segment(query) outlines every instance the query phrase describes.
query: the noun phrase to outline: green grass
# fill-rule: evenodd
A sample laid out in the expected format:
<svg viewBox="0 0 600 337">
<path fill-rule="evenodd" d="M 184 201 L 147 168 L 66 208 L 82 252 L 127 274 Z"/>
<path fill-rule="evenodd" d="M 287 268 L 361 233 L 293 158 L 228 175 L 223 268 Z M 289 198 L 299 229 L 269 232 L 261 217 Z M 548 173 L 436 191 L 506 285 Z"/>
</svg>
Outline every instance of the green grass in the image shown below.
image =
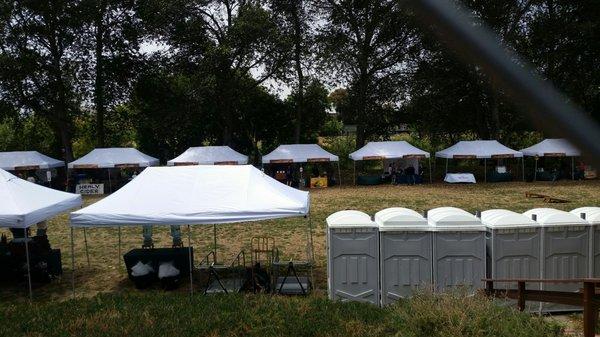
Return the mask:
<svg viewBox="0 0 600 337">
<path fill-rule="evenodd" d="M 296 298 L 256 295 L 195 296 L 190 299 L 186 294 L 156 293 L 113 295 L 104 294 L 96 297 L 32 305 L 24 303 L 3 305 L 0 309 L 0 336 L 17 336 L 186 336 L 405 336 L 409 337 L 464 336 L 562 336 L 561 327 L 496 304 L 482 297 L 466 297 L 461 294 L 450 294 L 443 296 L 420 294 L 411 300 L 392 307 L 381 309 L 367 304 L 333 302 L 321 297 Z"/>
</svg>

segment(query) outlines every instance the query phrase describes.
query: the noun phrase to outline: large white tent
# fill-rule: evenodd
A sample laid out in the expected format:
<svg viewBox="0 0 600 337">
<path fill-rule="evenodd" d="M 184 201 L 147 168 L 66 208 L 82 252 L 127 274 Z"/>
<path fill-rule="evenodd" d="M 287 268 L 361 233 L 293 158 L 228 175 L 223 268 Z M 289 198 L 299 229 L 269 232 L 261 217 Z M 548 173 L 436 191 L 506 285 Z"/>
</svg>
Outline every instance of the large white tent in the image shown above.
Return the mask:
<svg viewBox="0 0 600 337">
<path fill-rule="evenodd" d="M 536 157 L 534 172 L 534 180 L 537 174 L 537 157 L 571 157 L 571 167 L 572 179 L 574 179 L 574 157 L 580 156 L 581 152 L 566 139 L 544 139 L 544 140 L 532 146 L 522 149 L 521 152 L 526 156 Z"/>
<path fill-rule="evenodd" d="M 159 164 L 159 160 L 153 157 L 147 155 L 134 148 L 98 148 L 93 150 L 84 156 L 68 164 L 68 168 L 72 169 L 83 168 L 108 168 L 131 167 L 144 167 L 155 166 Z"/>
<path fill-rule="evenodd" d="M 43 221 L 63 212 L 81 205 L 82 201 L 79 195 L 64 192 L 55 190 L 32 183 L 17 177 L 4 170 L 0 169 L 0 209 L 0 227 L 25 229 L 39 222 Z M 29 245 L 25 244 L 30 299 L 32 296 L 32 289 L 30 268 Z M 27 231 L 25 231 L 25 239 L 27 239 Z"/>
<path fill-rule="evenodd" d="M 137 225 L 188 225 L 188 244 L 192 245 L 189 225 L 202 225 L 254 221 L 278 218 L 308 216 L 310 208 L 309 193 L 292 188 L 277 181 L 250 165 L 241 166 L 196 166 L 154 167 L 146 169 L 137 177 L 118 191 L 96 203 L 72 213 L 70 217 L 73 237 L 73 228 L 78 227 L 113 226 L 117 227 Z M 309 219 L 310 244 L 312 260 L 312 230 Z M 190 255 L 190 283 L 192 283 L 191 250 L 188 250 Z M 72 251 L 74 246 L 71 238 Z M 190 284 L 191 293 L 193 288 Z"/>
<path fill-rule="evenodd" d="M 0 152 L 0 169 L 11 171 L 20 170 L 25 170 L 50 169 L 64 166 L 64 162 L 62 161 L 51 158 L 36 151 L 15 151 L 11 152 Z"/>
<path fill-rule="evenodd" d="M 194 165 L 219 165 L 228 164 L 243 165 L 248 163 L 248 157 L 232 149 L 228 146 L 203 146 L 201 147 L 191 147 L 177 157 L 167 162 L 167 166 Z"/>
<path fill-rule="evenodd" d="M 487 163 L 487 159 L 523 158 L 523 153 L 509 148 L 495 140 L 476 140 L 474 141 L 460 141 L 450 147 L 440 151 L 436 152 L 435 156 L 439 158 L 446 158 L 446 174 L 448 170 L 448 159 L 484 159 L 484 163 Z M 487 172 L 485 172 L 486 176 L 487 181 Z"/>
<path fill-rule="evenodd" d="M 52 189 L 23 180 L 4 170 L 0 169 L 0 207 L 0 227 L 21 228 L 27 228 L 32 225 L 52 217 L 67 210 L 81 205 L 81 196 Z"/>
<path fill-rule="evenodd" d="M 429 153 L 418 148 L 405 141 L 380 141 L 378 142 L 370 142 L 361 148 L 350 154 L 349 156 L 353 161 L 368 160 L 404 159 L 420 159 L 431 158 Z M 431 179 L 431 164 L 430 166 L 430 181 Z M 356 175 L 355 168 L 354 169 L 354 175 Z M 356 182 L 356 177 L 354 179 Z"/>
<path fill-rule="evenodd" d="M 341 187 L 341 170 L 339 164 L 339 157 L 323 149 L 317 144 L 284 144 L 277 147 L 277 148 L 268 154 L 262 157 L 262 164 L 301 163 L 338 162 L 338 174 L 339 184 Z"/>
<path fill-rule="evenodd" d="M 262 157 L 262 164 L 277 163 L 293 163 L 316 162 L 322 162 L 339 161 L 339 157 L 333 154 L 328 152 L 316 144 L 286 144 L 278 146 L 275 150 Z"/>
<path fill-rule="evenodd" d="M 309 194 L 282 184 L 250 165 L 241 166 L 200 166 L 154 167 L 145 170 L 128 184 L 113 194 L 85 208 L 71 213 L 71 225 L 76 227 L 102 226 L 207 224 L 241 222 L 307 215 L 309 211 Z"/>
</svg>

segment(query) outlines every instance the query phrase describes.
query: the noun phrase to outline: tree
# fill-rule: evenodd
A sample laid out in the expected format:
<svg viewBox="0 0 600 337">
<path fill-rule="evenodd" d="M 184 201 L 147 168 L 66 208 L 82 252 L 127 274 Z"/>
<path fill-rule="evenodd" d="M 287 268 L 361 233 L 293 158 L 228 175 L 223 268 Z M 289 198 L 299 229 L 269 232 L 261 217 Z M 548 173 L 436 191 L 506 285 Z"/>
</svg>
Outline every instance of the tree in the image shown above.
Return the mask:
<svg viewBox="0 0 600 337">
<path fill-rule="evenodd" d="M 93 85 L 89 85 L 89 90 L 92 94 L 96 118 L 95 123 L 96 147 L 105 147 L 106 140 L 105 129 L 105 122 L 107 111 L 111 111 L 113 106 L 127 99 L 129 86 L 134 76 L 135 66 L 139 56 L 139 44 L 142 33 L 140 24 L 135 7 L 135 0 L 85 0 L 83 14 L 89 23 L 86 27 L 88 45 L 82 47 L 93 52 L 86 53 L 86 63 L 89 67 L 89 79 L 93 78 Z"/>
<path fill-rule="evenodd" d="M 390 109 L 381 109 L 396 104 L 400 97 L 402 79 L 405 77 L 414 48 L 416 40 L 415 30 L 411 24 L 409 14 L 400 1 L 383 1 L 320 0 L 317 5 L 324 26 L 319 31 L 320 56 L 329 71 L 335 76 L 340 77 L 346 82 L 348 89 L 348 98 L 354 119 L 357 125 L 357 148 L 362 147 L 368 138 L 380 134 L 384 130 L 389 116 L 383 116 L 379 114 Z"/>
<path fill-rule="evenodd" d="M 80 112 L 83 85 L 77 75 L 83 69 L 82 40 L 81 3 L 77 1 L 58 0 L 54 1 L 29 1 L 4 1 L 1 7 L 3 19 L 0 34 L 0 85 L 4 101 L 8 101 L 24 113 L 37 115 L 47 119 L 55 134 L 60 140 L 61 148 L 54 152 L 62 152 L 67 162 L 73 160 L 72 147 L 72 117 Z"/>
</svg>

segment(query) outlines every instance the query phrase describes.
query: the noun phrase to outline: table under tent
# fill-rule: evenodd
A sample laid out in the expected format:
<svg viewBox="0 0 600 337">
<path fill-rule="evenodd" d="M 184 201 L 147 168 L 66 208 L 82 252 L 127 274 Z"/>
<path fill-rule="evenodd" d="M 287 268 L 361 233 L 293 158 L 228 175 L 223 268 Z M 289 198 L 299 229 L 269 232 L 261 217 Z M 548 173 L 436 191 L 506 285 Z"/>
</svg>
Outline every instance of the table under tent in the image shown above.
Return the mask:
<svg viewBox="0 0 600 337">
<path fill-rule="evenodd" d="M 491 181 L 495 182 L 512 180 L 512 175 L 505 165 L 497 165 L 494 171 L 489 175 L 487 171 L 487 161 L 491 159 L 499 161 L 515 158 L 521 158 L 521 174 L 524 181 L 524 169 L 523 154 L 520 152 L 507 147 L 495 140 L 476 140 L 474 141 L 460 141 L 452 146 L 441 151 L 435 153 L 436 158 L 446 158 L 444 182 L 453 183 L 459 183 L 463 182 L 470 183 L 475 183 L 475 176 L 471 173 L 448 173 L 448 164 L 450 159 L 456 159 L 467 160 L 472 159 L 484 161 L 484 181 Z"/>
<path fill-rule="evenodd" d="M 262 166 L 269 165 L 271 176 L 277 180 L 293 186 L 296 174 L 300 189 L 304 180 L 304 176 L 310 176 L 309 187 L 326 187 L 330 184 L 329 180 L 335 179 L 335 175 L 331 174 L 323 174 L 316 165 L 327 163 L 337 162 L 338 178 L 338 183 L 341 187 L 341 171 L 339 163 L 339 157 L 325 150 L 316 144 L 286 144 L 278 146 L 275 150 L 262 157 Z M 304 172 L 303 163 L 311 164 L 313 168 L 313 172 Z M 296 173 L 294 172 L 295 164 L 301 164 Z"/>
<path fill-rule="evenodd" d="M 349 156 L 354 162 L 353 168 L 354 183 L 357 184 L 356 167 L 356 162 L 361 161 L 374 160 L 381 161 L 383 166 L 384 175 L 391 175 L 395 172 L 402 172 L 395 181 L 398 183 L 405 183 L 403 179 L 409 179 L 404 172 L 409 172 L 413 183 L 417 182 L 414 175 L 422 180 L 422 172 L 420 172 L 420 160 L 429 159 L 429 174 L 430 182 L 432 182 L 431 165 L 430 154 L 412 145 L 405 141 L 381 141 L 379 142 L 370 142 L 356 151 L 351 153 Z M 365 176 L 357 183 L 368 185 L 373 184 L 377 184 L 381 181 L 380 176 L 373 177 L 369 176 Z M 392 172 L 385 171 L 392 167 Z M 405 182 L 410 184 L 410 181 Z"/>
<path fill-rule="evenodd" d="M 125 183 L 137 175 L 144 168 L 159 165 L 159 160 L 153 157 L 147 155 L 134 148 L 98 148 L 93 150 L 84 156 L 68 164 L 69 171 L 82 172 L 79 170 L 84 170 L 87 174 L 100 173 L 99 176 L 86 177 L 86 174 L 81 175 L 75 175 L 75 191 L 82 194 L 104 194 L 104 182 L 108 182 L 108 192 L 111 193 L 119 186 L 112 186 L 116 183 Z M 126 179 L 115 179 L 114 175 L 121 175 L 122 170 L 130 170 L 130 176 Z M 87 192 L 89 185 L 100 187 L 91 192 Z M 106 172 L 106 177 L 102 174 Z M 97 184 L 93 183 L 100 182 Z"/>
<path fill-rule="evenodd" d="M 60 250 L 51 248 L 46 235 L 46 220 L 58 214 L 73 208 L 81 206 L 81 196 L 44 187 L 19 178 L 6 171 L 0 169 L 0 228 L 10 228 L 14 238 L 9 242 L 4 235 L 0 241 L 0 274 L 2 278 L 14 278 L 18 280 L 26 277 L 30 298 L 32 298 L 32 285 L 33 281 L 42 282 L 48 282 L 51 278 L 62 274 L 62 270 Z M 30 227 L 37 224 L 37 233 L 33 236 L 29 233 Z M 21 272 L 26 271 L 26 276 Z"/>
<path fill-rule="evenodd" d="M 581 156 L 581 152 L 569 142 L 565 139 L 544 139 L 544 140 L 530 147 L 521 150 L 524 156 L 534 157 L 535 162 L 534 169 L 533 180 L 556 180 L 560 173 L 558 169 L 556 172 L 550 172 L 543 170 L 538 172 L 538 162 L 539 158 L 557 158 L 571 157 L 571 178 L 575 180 L 575 157 Z"/>
<path fill-rule="evenodd" d="M 34 178 L 36 182 L 41 182 L 48 187 L 52 187 L 53 178 L 57 178 L 57 172 L 55 169 L 66 166 L 64 162 L 47 156 L 35 151 L 13 151 L 11 152 L 0 152 L 0 169 L 11 171 L 23 176 L 23 178 Z M 65 188 L 63 186 L 54 185 L 58 188 L 60 187 Z"/>
<path fill-rule="evenodd" d="M 314 257 L 312 239 L 312 229 L 309 212 L 309 193 L 292 188 L 278 182 L 251 165 L 225 165 L 221 166 L 198 166 L 154 167 L 146 169 L 135 179 L 111 195 L 87 207 L 72 213 L 70 217 L 72 238 L 74 229 L 96 227 L 117 227 L 119 239 L 119 257 L 121 244 L 121 227 L 144 226 L 144 235 L 148 226 L 175 226 L 188 225 L 188 248 L 177 247 L 178 251 L 146 245 L 141 249 L 135 249 L 124 256 L 129 278 L 137 284 L 137 279 L 146 284 L 154 280 L 164 281 L 161 272 L 164 268 L 172 272 L 164 274 L 176 280 L 189 276 L 191 294 L 194 288 L 194 271 L 198 272 L 204 281 L 202 285 L 204 293 L 272 290 L 277 293 L 288 294 L 307 294 L 312 287 L 312 268 Z M 247 266 L 244 251 L 234 256 L 231 263 L 223 263 L 226 259 L 220 256 L 217 261 L 216 224 L 244 223 L 250 227 L 252 221 L 260 221 L 301 216 L 307 220 L 307 256 L 305 261 L 279 260 L 273 237 L 251 237 L 251 265 Z M 191 229 L 192 225 L 213 225 L 215 244 L 199 264 L 194 264 Z M 181 249 L 188 255 L 181 260 Z"/>
<path fill-rule="evenodd" d="M 244 165 L 248 163 L 248 156 L 242 154 L 232 149 L 228 146 L 202 146 L 200 147 L 191 147 L 177 157 L 167 162 L 167 166 L 203 165 Z"/>
</svg>

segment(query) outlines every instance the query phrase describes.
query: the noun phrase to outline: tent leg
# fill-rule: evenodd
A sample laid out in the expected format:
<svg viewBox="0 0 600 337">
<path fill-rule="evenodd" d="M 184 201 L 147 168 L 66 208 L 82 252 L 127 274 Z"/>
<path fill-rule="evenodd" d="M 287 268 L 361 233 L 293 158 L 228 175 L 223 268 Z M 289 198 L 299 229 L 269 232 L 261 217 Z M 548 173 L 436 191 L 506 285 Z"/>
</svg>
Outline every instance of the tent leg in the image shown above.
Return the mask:
<svg viewBox="0 0 600 337">
<path fill-rule="evenodd" d="M 522 171 L 522 180 L 524 183 L 525 179 L 525 168 L 524 161 L 525 157 L 523 157 L 525 156 L 521 157 Z"/>
<path fill-rule="evenodd" d="M 446 176 L 448 173 L 448 158 L 446 158 L 445 171 Z"/>
<path fill-rule="evenodd" d="M 33 300 L 32 287 L 32 283 L 30 265 L 30 260 L 29 247 L 27 228 L 24 229 L 25 235 L 25 244 L 26 258 L 27 270 L 28 284 L 29 298 L 31 302 Z"/>
<path fill-rule="evenodd" d="M 431 157 L 429 157 L 429 175 L 430 185 L 432 182 L 432 170 L 431 161 Z"/>
<path fill-rule="evenodd" d="M 356 187 L 356 161 L 353 161 L 353 178 L 354 184 Z"/>
<path fill-rule="evenodd" d="M 534 159 L 535 163 L 534 168 L 534 174 L 533 181 L 537 181 L 537 177 L 538 163 L 538 159 L 536 156 Z"/>
<path fill-rule="evenodd" d="M 339 178 L 338 182 L 340 189 L 342 186 L 341 173 L 341 169 L 339 161 L 337 162 L 338 166 L 338 180 Z"/>
<path fill-rule="evenodd" d="M 191 249 L 192 249 L 191 242 L 191 228 L 189 224 L 188 227 L 188 252 L 189 268 L 190 288 L 190 296 L 194 295 L 193 294 L 193 265 Z"/>
<path fill-rule="evenodd" d="M 572 158 L 571 165 L 572 180 L 575 180 L 574 169 L 574 157 L 570 157 Z"/>
<path fill-rule="evenodd" d="M 488 159 L 484 158 L 484 182 L 487 182 L 487 160 Z"/>
<path fill-rule="evenodd" d="M 214 260 L 215 265 L 217 262 L 217 231 L 216 224 L 213 224 L 213 244 Z"/>
<path fill-rule="evenodd" d="M 70 230 L 71 248 L 71 260 L 72 274 L 71 272 L 72 278 L 72 293 L 73 299 L 75 296 L 75 265 L 74 246 L 74 237 L 73 228 L 72 226 Z"/>
<path fill-rule="evenodd" d="M 112 194 L 112 183 L 111 179 L 110 168 L 107 168 L 109 181 L 109 193 Z"/>
<path fill-rule="evenodd" d="M 85 226 L 84 229 L 84 238 L 85 248 L 86 256 L 88 267 L 89 268 L 91 266 L 90 261 L 88 248 L 87 233 Z"/>
</svg>

